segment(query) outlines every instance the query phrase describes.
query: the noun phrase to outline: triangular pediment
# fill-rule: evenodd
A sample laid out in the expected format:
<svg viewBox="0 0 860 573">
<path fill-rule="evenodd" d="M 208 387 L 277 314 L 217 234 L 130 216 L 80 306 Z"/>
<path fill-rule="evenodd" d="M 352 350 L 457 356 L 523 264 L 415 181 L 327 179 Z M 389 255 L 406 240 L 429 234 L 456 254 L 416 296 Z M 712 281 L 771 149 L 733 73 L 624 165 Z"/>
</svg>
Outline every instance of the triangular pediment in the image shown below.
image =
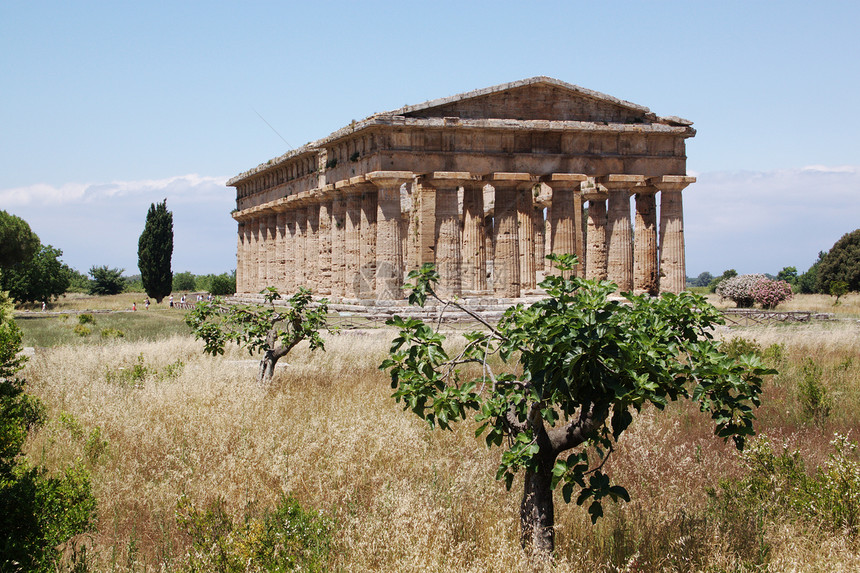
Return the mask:
<svg viewBox="0 0 860 573">
<path fill-rule="evenodd" d="M 392 115 L 416 118 L 438 118 L 453 117 L 463 119 L 501 119 L 567 121 L 622 123 L 653 123 L 661 121 L 648 108 L 548 77 L 536 77 L 515 82 L 490 87 L 445 98 L 434 100 L 378 115 Z"/>
</svg>

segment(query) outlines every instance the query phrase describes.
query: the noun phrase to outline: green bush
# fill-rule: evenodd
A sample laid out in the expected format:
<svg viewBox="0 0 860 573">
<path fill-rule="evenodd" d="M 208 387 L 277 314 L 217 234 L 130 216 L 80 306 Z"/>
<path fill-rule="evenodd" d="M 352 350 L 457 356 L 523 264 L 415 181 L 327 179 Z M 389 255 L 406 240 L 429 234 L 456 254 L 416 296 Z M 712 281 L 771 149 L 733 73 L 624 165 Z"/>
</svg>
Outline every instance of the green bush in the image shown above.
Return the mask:
<svg viewBox="0 0 860 573">
<path fill-rule="evenodd" d="M 126 284 L 122 274 L 125 269 L 110 268 L 106 266 L 93 266 L 88 273 L 93 277 L 90 283 L 89 293 L 95 295 L 111 295 L 118 294 L 123 292 Z"/>
<path fill-rule="evenodd" d="M 21 335 L 11 316 L 5 297 L 0 292 L 0 533 L 0 571 L 52 572 L 57 570 L 62 554 L 66 551 L 68 564 L 74 570 L 86 569 L 86 550 L 78 552 L 75 540 L 76 536 L 94 528 L 96 502 L 92 493 L 88 474 L 80 464 L 69 467 L 60 475 L 48 475 L 44 468 L 32 465 L 20 455 L 28 432 L 45 422 L 44 409 L 40 402 L 24 392 L 25 381 L 16 377 L 24 361 L 18 356 L 21 349 Z"/>
<path fill-rule="evenodd" d="M 73 330 L 75 334 L 81 337 L 85 337 L 91 335 L 91 329 L 86 326 L 82 324 L 77 324 Z"/>
<path fill-rule="evenodd" d="M 224 274 L 212 276 L 208 291 L 215 296 L 233 295 L 236 291 L 236 280 L 234 275 L 223 273 Z"/>
<path fill-rule="evenodd" d="M 734 549 L 747 560 L 758 563 L 766 560 L 768 548 L 764 540 L 767 530 L 787 522 L 793 522 L 816 530 L 821 529 L 835 533 L 842 532 L 855 536 L 860 526 L 860 465 L 857 453 L 857 443 L 837 434 L 831 445 L 833 449 L 827 462 L 813 472 L 808 472 L 804 461 L 799 452 L 789 450 L 785 445 L 777 449 L 766 435 L 758 437 L 742 455 L 747 475 L 721 482 L 718 489 L 709 490 L 709 510 L 718 526 L 727 534 L 722 538 L 735 545 Z"/>
<path fill-rule="evenodd" d="M 83 325 L 90 324 L 95 324 L 95 319 L 93 314 L 89 313 L 83 313 L 78 316 L 78 320 L 79 324 Z"/>
<path fill-rule="evenodd" d="M 125 335 L 123 331 L 112 327 L 108 327 L 101 330 L 101 338 L 123 338 Z"/>
<path fill-rule="evenodd" d="M 319 512 L 303 509 L 292 496 L 282 496 L 273 510 L 266 510 L 260 515 L 246 514 L 242 520 L 236 521 L 227 513 L 222 499 L 216 499 L 202 510 L 198 509 L 185 497 L 180 499 L 177 509 L 178 526 L 191 538 L 191 550 L 188 554 L 187 572 L 196 572 L 295 571 L 326 571 L 334 522 Z"/>
<path fill-rule="evenodd" d="M 191 272 L 185 272 L 173 274 L 172 288 L 174 292 L 179 291 L 194 291 L 196 288 L 196 278 Z"/>
<path fill-rule="evenodd" d="M 821 381 L 823 370 L 813 359 L 807 357 L 801 366 L 802 376 L 798 383 L 798 398 L 802 408 L 802 412 L 805 419 L 820 424 L 829 416 L 831 409 L 831 401 L 826 388 Z"/>
</svg>

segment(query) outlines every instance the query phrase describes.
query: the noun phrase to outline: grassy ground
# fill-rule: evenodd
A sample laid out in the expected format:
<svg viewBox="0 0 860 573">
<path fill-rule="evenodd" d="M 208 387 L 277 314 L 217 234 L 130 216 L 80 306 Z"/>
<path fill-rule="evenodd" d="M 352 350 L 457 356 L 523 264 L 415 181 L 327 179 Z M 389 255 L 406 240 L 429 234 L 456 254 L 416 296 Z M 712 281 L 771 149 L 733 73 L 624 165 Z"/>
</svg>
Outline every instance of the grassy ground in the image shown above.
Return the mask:
<svg viewBox="0 0 860 573">
<path fill-rule="evenodd" d="M 85 345 L 102 344 L 106 338 L 123 338 L 130 342 L 162 339 L 170 336 L 187 334 L 189 330 L 184 321 L 185 311 L 166 308 L 158 309 L 151 307 L 149 311 L 141 310 L 134 312 L 129 310 L 115 311 L 98 310 L 91 312 L 57 312 L 20 314 L 15 318 L 22 331 L 24 345 L 32 347 L 50 347 L 62 345 L 80 346 Z M 92 322 L 81 323 L 81 314 L 86 314 L 92 317 Z"/>
<path fill-rule="evenodd" d="M 499 455 L 474 438 L 474 426 L 464 423 L 451 432 L 432 431 L 392 401 L 388 378 L 376 368 L 385 356 L 393 333 L 383 329 L 353 330 L 328 339 L 326 353 L 312 353 L 300 346 L 280 364 L 273 387 L 265 391 L 254 385 L 256 363 L 235 347 L 222 357 L 203 356 L 201 344 L 164 326 L 182 314 L 149 310 L 130 315 L 159 334 L 149 339 L 91 337 L 87 352 L 57 336 L 54 343 L 41 344 L 25 371 L 32 392 L 46 402 L 51 422 L 28 441 L 28 455 L 53 468 L 81 459 L 91 472 L 99 509 L 99 529 L 90 542 L 93 571 L 176 571 L 185 568 L 192 538 L 176 517 L 181 500 L 203 509 L 220 499 L 238 523 L 254 508 L 272 506 L 282 492 L 290 492 L 306 507 L 320 509 L 336 522 L 329 571 L 521 571 L 530 568 L 518 545 L 519 480 L 509 492 L 493 478 Z M 860 569 L 860 546 L 856 532 L 814 518 L 814 509 L 771 515 L 752 505 L 730 514 L 720 511 L 707 491 L 749 472 L 737 452 L 713 437 L 707 421 L 689 406 L 673 405 L 665 412 L 645 411 L 626 435 L 610 463 L 612 474 L 631 492 L 632 503 L 609 507 L 605 518 L 592 527 L 584 511 L 557 498 L 557 571 L 855 571 Z M 854 321 L 721 330 L 726 343 L 762 353 L 781 373 L 768 381 L 757 428 L 776 442 L 798 450 L 810 473 L 828 463 L 834 431 L 855 434 L 860 418 L 860 326 Z M 819 415 L 808 414 L 810 380 L 818 389 Z M 860 499 L 860 480 L 848 497 Z M 66 329 L 57 318 L 48 325 Z"/>
</svg>

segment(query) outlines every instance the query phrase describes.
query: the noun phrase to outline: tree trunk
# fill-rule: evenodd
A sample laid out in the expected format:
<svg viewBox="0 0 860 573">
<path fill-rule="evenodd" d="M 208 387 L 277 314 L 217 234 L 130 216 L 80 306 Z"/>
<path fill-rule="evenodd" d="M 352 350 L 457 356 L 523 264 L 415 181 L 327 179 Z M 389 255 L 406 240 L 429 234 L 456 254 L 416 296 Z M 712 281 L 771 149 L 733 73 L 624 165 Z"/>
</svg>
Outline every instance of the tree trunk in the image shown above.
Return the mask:
<svg viewBox="0 0 860 573">
<path fill-rule="evenodd" d="M 260 362 L 258 377 L 258 383 L 263 386 L 268 386 L 272 380 L 277 362 L 280 357 L 272 350 L 266 350 L 263 355 Z"/>
<path fill-rule="evenodd" d="M 521 504 L 521 542 L 523 547 L 539 560 L 551 560 L 554 549 L 554 515 L 553 492 L 551 487 L 553 460 L 541 460 L 540 467 L 536 472 L 527 470 L 525 474 L 524 491 Z"/>
</svg>

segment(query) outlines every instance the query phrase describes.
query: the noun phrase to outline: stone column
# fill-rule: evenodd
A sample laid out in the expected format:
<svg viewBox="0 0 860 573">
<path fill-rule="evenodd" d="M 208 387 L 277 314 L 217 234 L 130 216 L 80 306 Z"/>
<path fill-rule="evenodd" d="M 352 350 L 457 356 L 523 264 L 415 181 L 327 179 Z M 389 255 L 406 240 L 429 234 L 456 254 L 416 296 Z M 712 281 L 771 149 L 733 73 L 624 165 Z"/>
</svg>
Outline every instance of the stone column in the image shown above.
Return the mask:
<svg viewBox="0 0 860 573">
<path fill-rule="evenodd" d="M 266 250 L 267 286 L 276 286 L 279 279 L 276 273 L 277 267 L 277 213 L 270 213 L 267 218 L 267 233 L 265 246 Z"/>
<path fill-rule="evenodd" d="M 634 242 L 634 284 L 633 289 L 635 294 L 641 294 L 645 293 L 655 296 L 659 293 L 656 205 L 656 188 L 649 185 L 636 188 L 635 201 L 635 213 L 636 211 Z"/>
<path fill-rule="evenodd" d="M 286 293 L 293 293 L 297 291 L 296 274 L 296 264 L 295 260 L 296 254 L 296 237 L 297 233 L 296 224 L 296 214 L 293 206 L 288 206 L 284 212 L 285 220 L 285 260 L 284 281 Z"/>
<path fill-rule="evenodd" d="M 257 286 L 254 292 L 258 292 L 268 285 L 267 268 L 267 251 L 266 253 L 268 216 L 267 214 L 260 214 L 257 220 L 258 231 L 256 244 L 257 262 Z"/>
<path fill-rule="evenodd" d="M 436 192 L 434 188 L 422 185 L 419 180 L 413 183 L 412 204 L 412 211 L 410 217 L 409 247 L 407 251 L 409 257 L 406 268 L 410 270 L 416 270 L 426 263 L 435 263 Z"/>
<path fill-rule="evenodd" d="M 332 277 L 332 295 L 342 297 L 346 294 L 345 267 L 345 248 L 346 200 L 344 187 L 339 181 L 336 185 L 336 193 L 332 203 L 332 255 L 331 259 Z"/>
<path fill-rule="evenodd" d="M 294 279 L 296 287 L 294 290 L 298 290 L 299 287 L 307 287 L 307 280 L 306 273 L 307 267 L 306 254 L 306 242 L 308 233 L 307 218 L 307 209 L 304 205 L 297 203 L 295 210 L 294 260 Z"/>
<path fill-rule="evenodd" d="M 660 226 L 659 231 L 660 253 L 659 286 L 660 292 L 680 293 L 686 286 L 685 251 L 683 228 L 683 209 L 681 191 L 687 186 L 696 181 L 695 177 L 666 175 L 648 178 L 648 182 L 659 190 L 661 194 L 660 211 Z"/>
<path fill-rule="evenodd" d="M 360 298 L 367 299 L 375 298 L 376 282 L 376 271 L 377 215 L 378 201 L 376 188 L 367 191 L 367 186 L 374 187 L 367 183 L 362 183 L 361 188 L 366 190 L 361 193 L 359 264 L 361 280 L 360 285 Z"/>
<path fill-rule="evenodd" d="M 532 290 L 536 288 L 535 242 L 534 229 L 535 224 L 534 219 L 533 194 L 532 188 L 523 186 L 517 189 L 517 213 L 520 265 L 520 280 L 521 288 Z"/>
<path fill-rule="evenodd" d="M 281 209 L 276 216 L 275 239 L 274 243 L 275 257 L 275 275 L 276 279 L 275 284 L 276 288 L 283 294 L 288 292 L 288 287 L 286 279 L 286 215 Z"/>
<path fill-rule="evenodd" d="M 245 256 L 244 257 L 245 235 L 245 223 L 242 221 L 237 221 L 238 224 L 236 260 L 236 293 L 240 293 L 244 292 L 244 271 L 243 267 Z"/>
<path fill-rule="evenodd" d="M 360 289 L 359 263 L 360 229 L 360 198 L 350 187 L 346 200 L 345 221 L 345 239 L 344 272 L 346 297 L 358 298 Z"/>
<path fill-rule="evenodd" d="M 319 217 L 320 205 L 316 197 L 307 206 L 307 234 L 305 240 L 306 253 L 305 256 L 305 279 L 306 287 L 315 293 L 319 290 L 320 272 L 319 235 Z"/>
<path fill-rule="evenodd" d="M 644 176 L 638 175 L 630 175 L 614 174 L 598 178 L 598 182 L 608 189 L 609 195 L 607 238 L 608 247 L 607 264 L 607 271 L 608 279 L 616 283 L 619 292 L 630 292 L 633 288 L 633 244 L 630 199 L 633 188 L 644 183 Z"/>
<path fill-rule="evenodd" d="M 546 225 L 544 213 L 545 206 L 536 204 L 533 211 L 534 233 L 534 256 L 536 273 L 543 273 L 545 270 L 545 242 L 546 244 L 545 235 Z"/>
<path fill-rule="evenodd" d="M 606 200 L 608 195 L 605 189 L 596 186 L 582 190 L 582 198 L 589 201 L 588 206 L 586 264 L 585 278 L 592 280 L 605 280 L 607 276 L 606 245 L 606 227 L 607 223 Z"/>
<path fill-rule="evenodd" d="M 469 172 L 435 172 L 422 180 L 422 186 L 435 188 L 436 208 L 435 218 L 436 222 L 434 234 L 436 238 L 435 251 L 436 269 L 440 277 L 436 291 L 443 297 L 456 297 L 462 293 L 462 237 L 459 214 L 458 188 L 473 179 Z"/>
<path fill-rule="evenodd" d="M 367 180 L 372 182 L 378 189 L 376 227 L 377 225 L 376 250 L 377 261 L 376 272 L 376 297 L 380 300 L 400 300 L 404 296 L 400 288 L 403 283 L 403 260 L 400 219 L 401 213 L 401 186 L 412 181 L 414 173 L 402 171 L 378 171 L 367 174 Z"/>
<path fill-rule="evenodd" d="M 320 204 L 319 208 L 318 231 L 319 257 L 319 276 L 318 293 L 322 295 L 332 295 L 332 223 L 331 218 L 332 206 L 332 202 L 327 196 Z"/>
<path fill-rule="evenodd" d="M 246 271 L 245 292 L 251 294 L 259 291 L 257 280 L 258 273 L 257 252 L 257 246 L 259 238 L 259 226 L 256 217 L 250 217 L 246 222 L 248 242 L 246 248 Z"/>
<path fill-rule="evenodd" d="M 495 294 L 501 298 L 518 298 L 521 294 L 520 257 L 520 238 L 518 230 L 518 196 L 523 189 L 531 190 L 535 178 L 527 173 L 494 173 L 485 178 L 495 189 L 494 209 L 495 213 L 495 249 L 493 286 Z"/>
<path fill-rule="evenodd" d="M 483 181 L 468 181 L 463 183 L 464 189 L 463 211 L 464 219 L 462 257 L 463 271 L 463 290 L 479 293 L 487 290 L 487 263 L 486 232 L 484 224 Z"/>
<path fill-rule="evenodd" d="M 576 254 L 579 259 L 579 268 L 584 268 L 581 254 L 582 250 L 580 229 L 577 225 L 577 208 L 579 212 L 579 218 L 581 226 L 581 201 L 578 197 L 581 183 L 588 178 L 582 174 L 557 173 L 547 176 L 542 180 L 552 188 L 552 196 L 549 212 L 550 252 L 557 255 L 564 254 Z M 546 270 L 555 273 L 559 272 L 555 268 Z M 571 272 L 565 274 L 569 278 Z"/>
</svg>

